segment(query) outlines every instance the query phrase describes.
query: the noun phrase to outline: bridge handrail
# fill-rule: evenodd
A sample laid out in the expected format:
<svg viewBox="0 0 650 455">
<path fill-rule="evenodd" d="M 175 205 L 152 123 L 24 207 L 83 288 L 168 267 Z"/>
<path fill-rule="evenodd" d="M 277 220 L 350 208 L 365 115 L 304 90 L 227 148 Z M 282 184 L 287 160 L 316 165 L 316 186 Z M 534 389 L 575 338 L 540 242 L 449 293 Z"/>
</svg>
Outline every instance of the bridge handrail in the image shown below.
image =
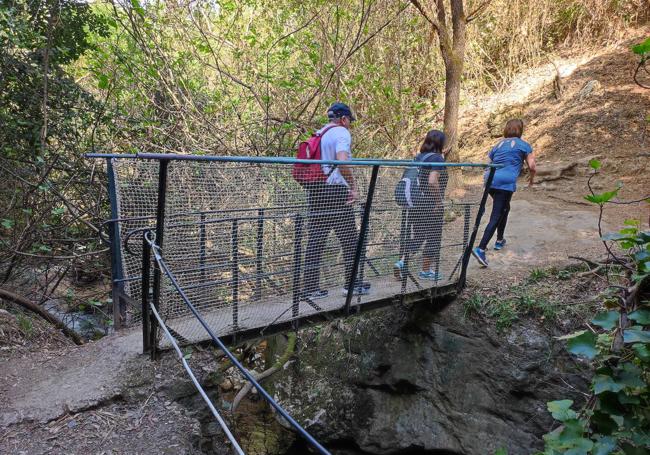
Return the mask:
<svg viewBox="0 0 650 455">
<path fill-rule="evenodd" d="M 239 455 L 246 455 L 228 427 L 222 416 L 215 407 L 203 388 L 195 376 L 186 359 L 186 357 L 180 349 L 176 341 L 170 332 L 153 304 L 150 304 L 150 310 L 165 334 L 173 348 L 176 352 L 183 366 L 190 377 L 194 385 L 216 419 L 226 436 L 233 446 L 234 451 Z"/>
<path fill-rule="evenodd" d="M 405 166 L 428 167 L 434 168 L 439 167 L 445 168 L 450 167 L 469 167 L 492 168 L 501 168 L 503 165 L 488 163 L 457 163 L 453 162 L 437 163 L 406 160 L 364 159 L 355 159 L 347 161 L 335 160 L 312 160 L 300 159 L 289 157 L 253 157 L 231 156 L 196 155 L 151 153 L 119 154 L 87 153 L 85 157 L 90 158 L 143 159 L 169 161 L 201 161 L 247 163 L 260 164 L 323 164 L 336 165 L 371 166 L 405 167 Z"/>
</svg>

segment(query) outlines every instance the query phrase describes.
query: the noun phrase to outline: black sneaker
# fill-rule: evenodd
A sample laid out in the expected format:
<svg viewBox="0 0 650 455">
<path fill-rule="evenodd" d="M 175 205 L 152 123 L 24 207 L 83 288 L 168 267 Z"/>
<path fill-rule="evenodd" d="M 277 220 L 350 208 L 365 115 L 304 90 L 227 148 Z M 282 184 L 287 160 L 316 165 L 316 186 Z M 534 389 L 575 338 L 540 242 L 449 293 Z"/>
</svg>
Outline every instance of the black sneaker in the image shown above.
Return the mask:
<svg viewBox="0 0 650 455">
<path fill-rule="evenodd" d="M 319 289 L 314 291 L 306 293 L 305 294 L 305 298 L 313 300 L 326 298 L 328 295 L 328 291 L 326 290 Z"/>
</svg>

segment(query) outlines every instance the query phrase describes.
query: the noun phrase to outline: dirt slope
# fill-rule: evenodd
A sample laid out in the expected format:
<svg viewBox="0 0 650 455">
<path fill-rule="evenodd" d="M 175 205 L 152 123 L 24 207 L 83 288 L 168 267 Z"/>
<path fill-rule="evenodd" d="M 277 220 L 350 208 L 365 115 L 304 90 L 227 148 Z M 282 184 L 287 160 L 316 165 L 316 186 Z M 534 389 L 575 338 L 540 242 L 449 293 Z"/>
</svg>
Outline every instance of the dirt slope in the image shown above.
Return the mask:
<svg viewBox="0 0 650 455">
<path fill-rule="evenodd" d="M 482 103 L 483 110 L 471 106 L 471 114 L 462 119 L 461 160 L 485 160 L 486 154 L 498 139 L 492 136 L 499 134 L 505 121 L 511 117 L 522 117 L 526 125 L 524 138 L 532 144 L 539 162 L 541 180 L 548 180 L 539 186 L 540 199 L 550 194 L 572 202 L 580 202 L 586 191 L 587 162 L 592 157 L 603 161 L 603 176 L 596 186 L 609 188 L 619 181 L 623 183 L 622 198 L 631 198 L 650 188 L 650 90 L 644 90 L 633 82 L 632 75 L 638 59 L 630 50 L 630 46 L 650 35 L 650 26 L 633 33 L 631 38 L 617 45 L 606 48 L 588 58 L 557 59 L 561 90 L 554 89 L 553 76 L 548 67 L 543 71 L 529 72 L 523 80 L 532 84 L 522 94 L 527 97 L 513 104 L 513 96 L 507 92 Z M 556 174 L 552 171 L 577 162 L 575 173 L 564 178 L 551 180 Z M 521 81 L 516 81 L 511 88 L 513 92 L 521 91 Z"/>
</svg>

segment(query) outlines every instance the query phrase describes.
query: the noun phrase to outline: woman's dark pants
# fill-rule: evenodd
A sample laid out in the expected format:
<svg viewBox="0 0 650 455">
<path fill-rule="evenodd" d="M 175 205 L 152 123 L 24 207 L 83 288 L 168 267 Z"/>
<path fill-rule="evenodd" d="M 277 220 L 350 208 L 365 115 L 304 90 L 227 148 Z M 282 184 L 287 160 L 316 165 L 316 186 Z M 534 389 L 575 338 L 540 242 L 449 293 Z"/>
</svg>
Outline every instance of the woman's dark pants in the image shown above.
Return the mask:
<svg viewBox="0 0 650 455">
<path fill-rule="evenodd" d="M 496 231 L 497 233 L 497 240 L 503 240 L 509 212 L 510 210 L 510 204 L 513 192 L 511 191 L 496 189 L 489 189 L 489 193 L 493 200 L 493 204 L 489 222 L 485 230 L 482 238 L 479 244 L 479 248 L 483 250 L 487 249 L 488 244 Z"/>
</svg>

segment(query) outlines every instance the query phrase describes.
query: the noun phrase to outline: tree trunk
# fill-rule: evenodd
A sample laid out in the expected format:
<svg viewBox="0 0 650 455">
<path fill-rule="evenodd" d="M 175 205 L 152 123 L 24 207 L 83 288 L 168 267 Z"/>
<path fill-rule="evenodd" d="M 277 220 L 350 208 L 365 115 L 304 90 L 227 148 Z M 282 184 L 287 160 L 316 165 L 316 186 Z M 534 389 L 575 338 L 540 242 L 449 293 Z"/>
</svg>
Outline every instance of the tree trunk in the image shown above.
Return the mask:
<svg viewBox="0 0 650 455">
<path fill-rule="evenodd" d="M 452 25 L 452 37 L 444 42 L 441 38 L 441 49 L 445 63 L 446 73 L 445 98 L 444 125 L 444 131 L 447 137 L 446 154 L 448 160 L 454 161 L 458 160 L 458 144 L 459 140 L 458 127 L 461 82 L 464 66 L 467 22 L 464 11 L 463 0 L 450 0 Z"/>
<path fill-rule="evenodd" d="M 462 61 L 458 64 L 456 59 L 452 58 L 453 63 L 446 67 L 445 99 L 444 116 L 444 132 L 447 137 L 447 142 L 445 147 L 446 155 L 446 159 L 450 161 L 456 161 L 458 153 L 458 124 L 462 65 Z"/>
</svg>

